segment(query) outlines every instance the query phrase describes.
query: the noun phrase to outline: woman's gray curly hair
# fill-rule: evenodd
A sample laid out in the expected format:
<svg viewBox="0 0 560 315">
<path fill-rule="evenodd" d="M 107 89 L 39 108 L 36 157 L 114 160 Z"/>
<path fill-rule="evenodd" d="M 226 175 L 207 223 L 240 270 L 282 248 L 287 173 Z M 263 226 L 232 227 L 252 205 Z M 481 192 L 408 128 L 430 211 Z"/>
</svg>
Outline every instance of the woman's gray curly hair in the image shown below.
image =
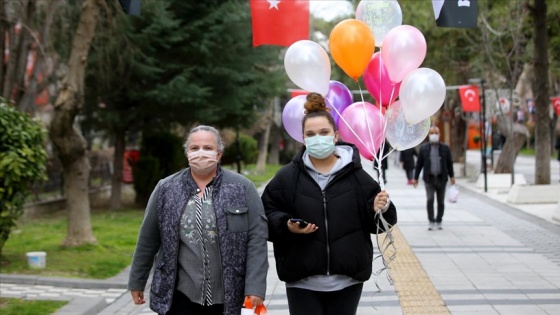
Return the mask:
<svg viewBox="0 0 560 315">
<path fill-rule="evenodd" d="M 188 146 L 191 135 L 197 132 L 201 131 L 205 131 L 213 133 L 216 139 L 217 146 L 218 152 L 223 152 L 225 148 L 225 146 L 221 136 L 218 130 L 215 128 L 211 126 L 204 125 L 200 125 L 191 129 L 188 134 L 185 142 L 183 146 L 185 154 L 187 154 Z"/>
</svg>

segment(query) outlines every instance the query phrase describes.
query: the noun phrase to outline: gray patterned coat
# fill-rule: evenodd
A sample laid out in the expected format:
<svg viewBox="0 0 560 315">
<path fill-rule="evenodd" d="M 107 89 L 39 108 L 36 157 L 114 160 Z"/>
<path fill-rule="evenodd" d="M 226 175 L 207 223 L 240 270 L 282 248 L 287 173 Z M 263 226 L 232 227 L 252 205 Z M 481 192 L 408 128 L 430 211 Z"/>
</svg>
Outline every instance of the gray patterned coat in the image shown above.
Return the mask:
<svg viewBox="0 0 560 315">
<path fill-rule="evenodd" d="M 213 202 L 217 223 L 225 294 L 224 315 L 239 315 L 245 295 L 254 295 L 264 298 L 266 291 L 266 277 L 268 269 L 267 244 L 267 224 L 261 200 L 252 182 L 238 174 L 218 167 L 218 174 L 214 180 Z M 159 314 L 164 314 L 170 309 L 176 284 L 178 262 L 177 261 L 180 239 L 179 231 L 180 217 L 187 204 L 188 197 L 193 195 L 197 187 L 188 168 L 160 181 L 152 193 L 139 234 L 138 240 L 131 267 L 128 290 L 144 290 L 156 255 L 155 268 L 150 293 L 150 308 Z"/>
</svg>

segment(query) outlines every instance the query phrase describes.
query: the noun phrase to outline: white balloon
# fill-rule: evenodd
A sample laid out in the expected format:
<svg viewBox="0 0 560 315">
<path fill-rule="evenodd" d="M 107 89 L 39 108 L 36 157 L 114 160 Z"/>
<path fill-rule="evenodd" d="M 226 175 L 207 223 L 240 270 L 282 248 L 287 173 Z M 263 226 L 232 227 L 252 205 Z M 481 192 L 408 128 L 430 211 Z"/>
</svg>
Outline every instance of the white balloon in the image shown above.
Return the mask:
<svg viewBox="0 0 560 315">
<path fill-rule="evenodd" d="M 428 135 L 431 123 L 429 118 L 426 119 L 416 124 L 410 125 L 406 122 L 403 109 L 399 100 L 390 105 L 385 115 L 387 120 L 386 127 L 386 138 L 394 149 L 401 151 L 411 148 L 413 148 L 420 144 L 426 137 Z"/>
<path fill-rule="evenodd" d="M 291 45 L 287 50 L 284 59 L 284 64 L 286 72 L 291 81 L 301 88 L 309 92 L 315 92 L 324 96 L 328 93 L 331 73 L 331 64 L 327 53 L 324 48 L 315 42 L 308 40 L 300 40 Z"/>
<path fill-rule="evenodd" d="M 401 84 L 399 95 L 399 99 L 403 108 L 405 119 L 410 124 L 416 124 L 436 113 L 443 104 L 445 99 L 446 91 L 445 82 L 439 73 L 429 68 L 419 68 L 410 72 L 404 79 Z"/>
</svg>

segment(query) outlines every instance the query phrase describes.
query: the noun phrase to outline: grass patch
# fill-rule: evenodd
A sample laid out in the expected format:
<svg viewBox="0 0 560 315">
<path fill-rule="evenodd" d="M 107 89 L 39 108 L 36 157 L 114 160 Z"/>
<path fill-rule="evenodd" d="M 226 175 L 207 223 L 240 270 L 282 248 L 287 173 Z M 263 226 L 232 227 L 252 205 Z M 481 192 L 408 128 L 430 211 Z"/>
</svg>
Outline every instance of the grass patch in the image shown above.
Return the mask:
<svg viewBox="0 0 560 315">
<path fill-rule="evenodd" d="M 255 164 L 248 165 L 242 170 L 242 174 L 246 176 L 250 180 L 254 183 L 257 188 L 265 183 L 273 177 L 276 173 L 283 165 L 273 165 L 267 164 L 263 173 L 256 172 L 255 168 Z"/>
<path fill-rule="evenodd" d="M 525 147 L 520 150 L 519 154 L 525 156 L 534 156 L 535 154 L 535 149 L 533 148 Z"/>
<path fill-rule="evenodd" d="M 25 300 L 13 298 L 0 298 L 0 313 L 4 315 L 38 315 L 51 314 L 69 302 L 66 301 L 61 301 L 29 300 Z"/>
<path fill-rule="evenodd" d="M 0 264 L 3 273 L 32 274 L 46 276 L 53 276 L 104 279 L 114 276 L 130 264 L 135 246 L 139 228 L 143 218 L 144 211 L 139 209 L 125 209 L 117 211 L 93 211 L 91 216 L 93 233 L 99 243 L 92 245 L 87 245 L 76 247 L 64 247 L 60 245 L 66 236 L 67 230 L 65 212 L 47 217 L 32 220 L 22 223 L 11 234 L 3 249 Z M 30 269 L 27 264 L 26 252 L 32 251 L 47 251 L 47 265 L 45 269 Z"/>
</svg>

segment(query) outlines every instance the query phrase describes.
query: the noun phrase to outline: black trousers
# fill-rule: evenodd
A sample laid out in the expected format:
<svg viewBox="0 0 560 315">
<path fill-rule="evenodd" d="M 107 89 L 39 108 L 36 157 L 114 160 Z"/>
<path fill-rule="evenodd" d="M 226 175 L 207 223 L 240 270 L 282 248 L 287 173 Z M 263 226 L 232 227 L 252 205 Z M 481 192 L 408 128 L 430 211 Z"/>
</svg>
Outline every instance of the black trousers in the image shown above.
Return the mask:
<svg viewBox="0 0 560 315">
<path fill-rule="evenodd" d="M 338 291 L 326 292 L 320 292 L 297 288 L 287 288 L 287 295 L 290 315 L 355 315 L 361 295 L 363 287 L 362 283 L 342 289 Z"/>
<path fill-rule="evenodd" d="M 427 210 L 428 218 L 429 222 L 437 222 L 441 224 L 444 213 L 444 204 L 446 188 L 447 179 L 442 178 L 438 176 L 430 176 L 429 180 L 425 181 L 425 186 L 427 197 Z M 438 215 L 434 216 L 434 194 L 437 199 L 437 214 Z"/>
<path fill-rule="evenodd" d="M 405 168 L 406 175 L 408 180 L 412 180 L 413 179 L 413 175 L 414 169 L 412 168 Z"/>
<path fill-rule="evenodd" d="M 188 297 L 181 292 L 175 290 L 172 303 L 170 310 L 165 315 L 223 315 L 224 311 L 224 304 L 217 304 L 209 306 L 201 305 L 197 303 L 192 302 Z"/>
</svg>

